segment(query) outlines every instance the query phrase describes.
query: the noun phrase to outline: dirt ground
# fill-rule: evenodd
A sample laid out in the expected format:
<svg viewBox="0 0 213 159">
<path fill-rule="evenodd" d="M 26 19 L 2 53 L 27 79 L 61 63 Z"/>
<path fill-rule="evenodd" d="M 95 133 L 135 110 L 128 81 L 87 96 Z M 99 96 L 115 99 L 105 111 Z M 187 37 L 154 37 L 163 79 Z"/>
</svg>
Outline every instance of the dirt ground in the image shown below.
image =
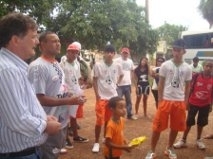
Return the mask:
<svg viewBox="0 0 213 159">
<path fill-rule="evenodd" d="M 70 150 L 66 154 L 62 154 L 59 159 L 103 159 L 102 152 L 97 153 L 93 153 L 91 151 L 94 141 L 94 133 L 95 119 L 96 121 L 94 106 L 95 108 L 95 99 L 93 90 L 92 88 L 85 91 L 85 94 L 87 98 L 87 101 L 84 107 L 84 118 L 77 121 L 81 127 L 79 131 L 79 135 L 89 138 L 90 141 L 87 143 L 74 143 L 74 148 Z M 147 140 L 142 144 L 134 149 L 129 153 L 124 152 L 122 158 L 123 159 L 144 159 L 146 155 L 150 148 L 151 129 L 152 119 L 156 110 L 155 108 L 154 99 L 151 93 L 148 100 L 148 111 L 149 118 L 143 118 L 142 103 L 139 110 L 141 117 L 137 120 L 127 120 L 125 126 L 125 135 L 128 140 L 130 140 L 136 137 L 142 136 L 146 136 Z M 196 129 L 194 126 L 189 133 L 187 142 L 188 146 L 187 148 L 175 150 L 179 159 L 203 159 L 207 156 L 213 156 L 213 140 L 203 140 L 206 145 L 206 151 L 198 150 L 195 144 L 196 136 Z M 168 138 L 168 129 L 162 133 L 156 149 L 156 152 L 158 156 L 158 159 L 167 159 L 163 152 L 164 152 Z M 213 132 L 213 111 L 209 118 L 209 125 L 204 128 L 203 136 L 212 132 Z M 135 100 L 135 95 L 133 87 L 132 99 L 134 107 Z M 181 133 L 179 133 L 177 139 L 181 138 Z"/>
</svg>

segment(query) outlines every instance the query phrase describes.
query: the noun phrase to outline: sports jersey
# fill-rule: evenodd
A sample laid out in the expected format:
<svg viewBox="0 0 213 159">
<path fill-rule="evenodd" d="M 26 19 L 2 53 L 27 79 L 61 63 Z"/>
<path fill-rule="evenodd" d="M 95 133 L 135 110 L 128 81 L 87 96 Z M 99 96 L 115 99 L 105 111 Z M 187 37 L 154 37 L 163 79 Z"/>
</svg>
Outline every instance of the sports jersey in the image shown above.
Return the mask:
<svg viewBox="0 0 213 159">
<path fill-rule="evenodd" d="M 183 62 L 178 66 L 174 65 L 173 59 L 165 62 L 161 65 L 159 75 L 165 78 L 165 84 L 163 92 L 163 99 L 167 100 L 180 101 L 184 101 L 185 95 L 184 96 L 185 88 L 185 83 L 186 81 L 190 81 L 192 77 L 192 71 L 187 63 Z"/>
<path fill-rule="evenodd" d="M 39 57 L 29 65 L 29 79 L 33 85 L 35 90 L 36 94 L 43 94 L 46 96 L 61 98 L 63 98 L 67 96 L 67 92 L 68 92 L 67 86 L 64 81 L 64 73 L 59 64 L 57 61 L 53 62 L 50 62 L 41 57 Z M 63 128 L 67 126 L 69 114 L 68 113 L 68 106 L 64 105 L 65 106 L 54 106 L 56 107 L 43 106 L 43 107 L 45 111 L 48 115 L 53 115 L 57 117 Z"/>
<path fill-rule="evenodd" d="M 79 78 L 81 77 L 80 66 L 79 62 L 76 60 L 75 60 L 71 63 L 70 63 L 66 60 L 62 61 L 61 61 L 60 65 L 63 70 L 65 75 L 66 75 L 65 78 L 65 82 L 68 86 L 69 93 L 70 92 L 74 94 L 78 94 L 80 91 Z"/>
<path fill-rule="evenodd" d="M 108 100 L 112 97 L 117 96 L 117 90 L 116 92 L 117 85 L 116 87 L 117 81 L 120 75 L 123 75 L 123 73 L 122 69 L 120 65 L 114 62 L 110 65 L 111 66 L 106 65 L 104 61 L 100 61 L 102 62 L 97 62 L 94 66 L 94 77 L 96 77 L 98 78 L 97 82 L 98 86 L 98 93 L 101 98 L 101 99 L 105 99 Z"/>
<path fill-rule="evenodd" d="M 193 87 L 193 90 L 189 98 L 189 103 L 190 103 L 197 106 L 201 107 L 203 106 L 210 105 L 212 100 L 212 96 L 213 90 L 212 92 L 213 86 L 213 78 L 211 77 L 204 77 L 201 72 L 201 74 L 198 75 L 194 82 L 195 82 L 192 87 Z"/>
</svg>

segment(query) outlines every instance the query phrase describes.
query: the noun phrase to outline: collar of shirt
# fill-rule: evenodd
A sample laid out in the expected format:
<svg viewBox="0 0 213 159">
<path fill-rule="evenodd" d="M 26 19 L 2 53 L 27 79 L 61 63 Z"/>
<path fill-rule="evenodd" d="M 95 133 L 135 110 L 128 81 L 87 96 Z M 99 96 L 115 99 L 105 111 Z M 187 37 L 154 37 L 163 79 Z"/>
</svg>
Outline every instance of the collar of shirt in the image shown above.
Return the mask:
<svg viewBox="0 0 213 159">
<path fill-rule="evenodd" d="M 27 74 L 28 64 L 16 55 L 14 54 L 16 53 L 14 53 L 9 50 L 5 48 L 1 48 L 1 51 L 0 51 L 3 55 L 7 57 L 13 62 L 14 62 L 14 64 L 22 70 L 26 72 Z"/>
</svg>

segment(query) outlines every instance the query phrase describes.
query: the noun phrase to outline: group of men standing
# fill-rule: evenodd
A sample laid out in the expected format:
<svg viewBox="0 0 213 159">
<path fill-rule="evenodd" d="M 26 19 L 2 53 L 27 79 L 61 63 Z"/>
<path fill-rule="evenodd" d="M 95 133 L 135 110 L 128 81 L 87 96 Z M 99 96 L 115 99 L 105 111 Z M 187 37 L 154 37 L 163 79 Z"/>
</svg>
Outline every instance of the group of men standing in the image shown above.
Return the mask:
<svg viewBox="0 0 213 159">
<path fill-rule="evenodd" d="M 64 146 L 64 140 L 66 137 L 67 125 L 69 117 L 69 108 L 70 106 L 83 104 L 86 100 L 83 94 L 74 95 L 68 91 L 70 87 L 65 83 L 65 75 L 60 65 L 55 58 L 61 51 L 61 45 L 58 36 L 52 32 L 46 32 L 41 34 L 38 40 L 37 30 L 37 26 L 35 22 L 31 17 L 18 13 L 12 13 L 3 17 L 0 22 L 0 45 L 1 49 L 0 54 L 1 58 L 0 71 L 1 86 L 0 90 L 1 94 L 0 106 L 0 157 L 5 159 L 10 158 L 36 159 L 40 157 L 47 159 L 55 159 L 59 154 L 60 148 Z M 41 56 L 31 63 L 29 67 L 25 61 L 34 56 L 35 52 L 34 50 L 38 44 L 41 52 Z M 82 140 L 82 138 L 78 136 L 73 140 Z"/>
<path fill-rule="evenodd" d="M 0 110 L 0 158 L 14 158 L 21 157 L 24 159 L 30 158 L 35 159 L 39 157 L 47 159 L 53 159 L 58 157 L 60 150 L 65 144 L 65 140 L 67 137 L 67 126 L 69 118 L 73 127 L 77 127 L 76 116 L 78 106 L 84 104 L 86 99 L 79 85 L 80 73 L 79 65 L 76 61 L 79 51 L 77 44 L 70 44 L 67 49 L 66 59 L 59 64 L 55 57 L 61 52 L 61 45 L 59 37 L 54 32 L 45 32 L 40 34 L 38 40 L 37 30 L 38 26 L 32 18 L 26 15 L 19 13 L 12 13 L 3 17 L 0 22 L 0 45 L 1 49 L 0 54 L 1 58 L 0 71 L 1 84 L 0 89 L 1 98 L 0 103 L 1 105 Z M 94 68 L 94 87 L 96 94 L 97 103 L 108 100 L 111 95 L 117 96 L 117 83 L 121 89 L 121 93 L 123 92 L 121 80 L 123 76 L 123 69 L 113 63 L 112 70 L 108 70 L 108 79 L 103 86 L 113 83 L 113 94 L 109 91 L 107 95 L 106 90 L 102 90 L 103 96 L 100 93 L 102 88 L 99 82 L 103 82 L 101 79 L 102 70 L 98 73 L 98 69 L 106 66 L 97 64 Z M 110 50 L 113 56 L 104 58 L 104 64 L 112 65 L 112 59 L 115 53 L 114 47 L 110 45 L 104 48 L 108 55 Z M 35 55 L 35 49 L 38 44 L 41 55 L 34 61 L 30 63 L 29 68 L 26 61 Z M 79 136 L 76 130 L 74 131 L 73 141 L 85 142 L 89 140 Z M 130 79 L 127 79 L 128 88 L 127 95 L 130 96 Z M 102 120 L 97 118 L 97 122 L 102 124 Z M 128 48 L 123 52 L 129 54 Z M 118 74 L 121 78 L 117 81 Z M 99 131 L 99 126 L 96 126 Z M 130 112 L 128 116 L 131 117 Z M 117 73 L 115 73 L 115 68 Z M 129 107 L 129 112 L 131 111 Z"/>
<path fill-rule="evenodd" d="M 89 140 L 78 135 L 76 118 L 78 107 L 86 102 L 85 96 L 79 82 L 81 78 L 80 65 L 76 60 L 80 51 L 80 47 L 75 43 L 70 44 L 67 48 L 66 53 L 66 58 L 59 63 L 56 59 L 61 50 L 61 45 L 59 37 L 54 32 L 47 32 L 41 33 L 38 39 L 36 22 L 30 17 L 19 13 L 12 13 L 3 17 L 0 21 L 0 79 L 1 83 L 0 88 L 0 158 L 5 159 L 36 159 L 40 158 L 45 159 L 57 159 L 61 148 L 65 145 L 67 137 L 67 125 L 69 121 L 74 128 L 73 133 L 73 140 L 79 142 L 86 142 Z M 164 153 L 171 158 L 178 158 L 173 150 L 173 144 L 176 138 L 178 131 L 183 131 L 186 129 L 185 116 L 185 107 L 189 94 L 190 81 L 192 77 L 192 72 L 190 68 L 186 63 L 182 62 L 182 57 L 185 52 L 183 40 L 176 40 L 173 46 L 173 58 L 163 64 L 160 70 L 159 89 L 159 108 L 154 119 L 151 143 L 151 151 L 147 154 L 146 159 L 156 158 L 155 149 L 161 132 L 167 128 L 169 115 L 171 122 L 171 129 L 167 147 Z M 100 148 L 99 141 L 102 126 L 106 127 L 107 122 L 111 116 L 111 112 L 107 105 L 110 98 L 117 96 L 125 96 L 127 112 L 127 118 L 132 119 L 131 84 L 131 75 L 134 69 L 133 62 L 128 57 L 131 51 L 126 47 L 122 48 L 121 53 L 121 57 L 113 60 L 115 53 L 115 48 L 111 45 L 106 45 L 103 55 L 103 60 L 94 65 L 94 74 L 93 83 L 96 100 L 96 107 L 95 142 L 92 151 L 98 153 Z M 35 49 L 38 44 L 41 56 L 28 65 L 24 62 L 35 55 Z"/>
</svg>

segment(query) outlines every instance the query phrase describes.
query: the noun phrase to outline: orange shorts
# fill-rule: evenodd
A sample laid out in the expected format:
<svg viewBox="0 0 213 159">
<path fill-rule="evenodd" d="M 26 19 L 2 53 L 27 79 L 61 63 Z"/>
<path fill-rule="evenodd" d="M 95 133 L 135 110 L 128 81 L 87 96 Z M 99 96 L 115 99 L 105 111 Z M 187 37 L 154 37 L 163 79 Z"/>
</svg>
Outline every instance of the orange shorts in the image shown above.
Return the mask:
<svg viewBox="0 0 213 159">
<path fill-rule="evenodd" d="M 83 118 L 83 104 L 81 105 L 79 105 L 77 111 L 76 118 Z"/>
<path fill-rule="evenodd" d="M 170 117 L 170 127 L 172 130 L 179 131 L 184 131 L 186 128 L 186 105 L 184 101 L 172 101 L 164 100 L 159 103 L 159 105 L 157 111 L 153 120 L 153 131 L 154 131 L 160 132 L 168 128 L 168 121 Z"/>
<path fill-rule="evenodd" d="M 96 119 L 97 117 L 96 121 L 96 125 L 100 126 L 104 125 L 106 121 L 108 121 L 111 117 L 111 111 L 109 107 L 108 106 L 108 100 L 104 100 L 100 99 L 102 100 L 97 101 L 95 110 L 96 112 Z"/>
</svg>

